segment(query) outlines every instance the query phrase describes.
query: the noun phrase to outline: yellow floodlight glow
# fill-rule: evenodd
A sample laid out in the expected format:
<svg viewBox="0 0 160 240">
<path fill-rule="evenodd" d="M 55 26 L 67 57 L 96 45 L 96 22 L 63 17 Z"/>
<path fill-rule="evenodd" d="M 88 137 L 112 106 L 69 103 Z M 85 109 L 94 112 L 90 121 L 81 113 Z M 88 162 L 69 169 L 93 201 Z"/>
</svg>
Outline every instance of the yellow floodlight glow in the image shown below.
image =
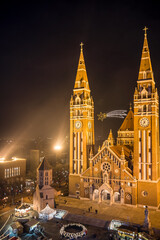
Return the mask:
<svg viewBox="0 0 160 240">
<path fill-rule="evenodd" d="M 54 148 L 54 150 L 59 151 L 63 148 L 62 147 L 61 145 L 55 145 Z"/>
<path fill-rule="evenodd" d="M 0 162 L 4 162 L 5 160 L 5 158 L 4 157 L 0 157 Z"/>
</svg>

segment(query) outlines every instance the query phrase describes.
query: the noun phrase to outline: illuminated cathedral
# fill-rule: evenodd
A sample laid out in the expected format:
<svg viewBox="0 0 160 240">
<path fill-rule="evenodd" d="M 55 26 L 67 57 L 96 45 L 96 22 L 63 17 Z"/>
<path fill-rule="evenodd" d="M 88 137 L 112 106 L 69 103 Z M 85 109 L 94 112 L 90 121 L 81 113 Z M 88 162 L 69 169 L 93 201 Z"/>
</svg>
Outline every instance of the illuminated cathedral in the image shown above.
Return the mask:
<svg viewBox="0 0 160 240">
<path fill-rule="evenodd" d="M 160 174 L 159 151 L 159 101 L 157 89 L 155 84 L 147 38 L 146 27 L 145 28 L 144 40 L 137 84 L 135 88 L 133 99 L 133 111 L 131 107 L 127 115 L 117 133 L 117 139 L 114 140 L 111 129 L 107 139 L 103 143 L 96 154 L 94 154 L 95 137 L 94 136 L 94 103 L 89 85 L 83 53 L 83 43 L 81 46 L 80 55 L 75 83 L 70 102 L 70 158 L 69 181 L 69 195 L 83 199 L 90 199 L 99 203 L 103 201 L 110 205 L 114 203 L 119 204 L 128 204 L 137 206 L 146 205 L 154 207 L 158 207 L 160 203 Z"/>
</svg>

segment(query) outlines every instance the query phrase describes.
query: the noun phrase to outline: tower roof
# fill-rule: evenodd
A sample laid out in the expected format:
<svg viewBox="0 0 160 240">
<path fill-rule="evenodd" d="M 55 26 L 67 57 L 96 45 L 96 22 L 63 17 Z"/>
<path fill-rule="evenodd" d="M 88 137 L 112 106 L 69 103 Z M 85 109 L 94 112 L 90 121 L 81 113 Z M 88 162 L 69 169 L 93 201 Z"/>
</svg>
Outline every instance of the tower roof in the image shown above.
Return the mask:
<svg viewBox="0 0 160 240">
<path fill-rule="evenodd" d="M 144 41 L 143 46 L 141 59 L 139 73 L 138 80 L 146 80 L 150 79 L 154 80 L 153 78 L 153 74 L 150 55 L 148 44 L 147 37 L 147 30 L 146 26 L 143 30 L 145 31 L 144 36 Z"/>
<path fill-rule="evenodd" d="M 126 131 L 126 130 L 130 131 L 134 131 L 134 115 L 132 110 L 131 107 L 128 113 L 121 126 L 119 130 L 120 131 Z"/>
<path fill-rule="evenodd" d="M 48 162 L 45 157 L 44 157 L 42 161 L 38 167 L 38 170 L 50 170 L 52 168 Z"/>
<path fill-rule="evenodd" d="M 83 43 L 80 44 L 81 47 L 79 60 L 77 72 L 75 83 L 74 89 L 75 88 L 85 88 L 89 90 L 89 86 L 87 74 L 86 69 L 84 58 L 83 51 Z"/>
</svg>

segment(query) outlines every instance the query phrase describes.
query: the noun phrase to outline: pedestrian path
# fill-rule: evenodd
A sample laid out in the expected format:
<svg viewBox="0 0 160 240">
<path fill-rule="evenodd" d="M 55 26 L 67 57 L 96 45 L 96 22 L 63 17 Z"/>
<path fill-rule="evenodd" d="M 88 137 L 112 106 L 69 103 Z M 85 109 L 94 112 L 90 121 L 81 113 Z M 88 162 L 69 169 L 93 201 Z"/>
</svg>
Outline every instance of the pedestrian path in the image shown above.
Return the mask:
<svg viewBox="0 0 160 240">
<path fill-rule="evenodd" d="M 10 210 L 3 212 L 0 214 L 0 217 L 9 213 L 13 212 L 13 209 L 10 209 Z"/>
<path fill-rule="evenodd" d="M 67 221 L 75 222 L 79 223 L 79 222 L 83 224 L 94 226 L 96 227 L 107 228 L 107 227 L 109 224 L 109 222 L 101 219 L 90 218 L 90 217 L 79 215 L 69 213 L 65 216 L 64 220 L 69 220 Z"/>
<path fill-rule="evenodd" d="M 86 214 L 84 216 L 96 219 L 101 219 L 105 221 L 110 221 L 113 219 L 121 220 L 122 221 L 136 223 L 142 225 L 144 224 L 144 208 L 142 207 L 126 206 L 127 205 L 114 204 L 110 206 L 105 204 L 106 203 L 98 203 L 93 201 L 87 200 L 82 200 L 69 197 L 62 197 L 58 199 L 57 203 L 59 204 L 58 208 L 61 208 L 66 210 L 73 214 L 82 215 Z M 154 210 L 156 209 L 150 209 L 149 207 L 149 217 L 151 222 L 151 226 L 154 228 L 160 229 L 160 211 Z M 88 208 L 92 208 L 91 212 Z M 97 214 L 96 215 L 95 210 L 97 210 Z"/>
</svg>

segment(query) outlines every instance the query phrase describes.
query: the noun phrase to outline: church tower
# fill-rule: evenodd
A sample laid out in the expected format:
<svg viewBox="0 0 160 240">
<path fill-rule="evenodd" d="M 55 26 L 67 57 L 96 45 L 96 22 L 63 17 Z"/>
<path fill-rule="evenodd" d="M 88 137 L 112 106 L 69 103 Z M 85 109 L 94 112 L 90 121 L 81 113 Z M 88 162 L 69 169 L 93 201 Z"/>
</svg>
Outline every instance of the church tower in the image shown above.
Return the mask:
<svg viewBox="0 0 160 240">
<path fill-rule="evenodd" d="M 140 66 L 138 78 L 137 83 L 137 87 L 135 88 L 134 99 L 134 169 L 133 176 L 138 180 L 137 185 L 138 195 L 137 203 L 140 204 L 143 202 L 143 206 L 146 201 L 146 205 L 158 205 L 159 199 L 158 193 L 159 163 L 159 100 L 157 90 L 154 79 L 151 62 L 147 38 L 146 27 L 144 29 L 145 33 Z"/>
<path fill-rule="evenodd" d="M 55 206 L 55 197 L 59 195 L 60 193 L 61 192 L 57 192 L 52 186 L 51 188 L 52 180 L 52 168 L 48 162 L 46 158 L 43 158 L 42 162 L 40 163 L 38 168 L 37 169 L 37 183 L 36 190 L 33 195 L 33 209 L 39 212 L 47 206 L 45 205 L 49 205 L 52 208 L 56 207 Z"/>
<path fill-rule="evenodd" d="M 74 185 L 80 180 L 79 176 L 89 167 L 89 154 L 92 147 L 94 149 L 95 140 L 94 137 L 94 104 L 93 99 L 90 93 L 90 91 L 88 79 L 85 64 L 83 52 L 83 43 L 81 43 L 80 55 L 77 72 L 73 92 L 70 102 L 70 166 L 69 187 L 70 195 L 75 195 L 77 190 L 74 190 Z"/>
</svg>

